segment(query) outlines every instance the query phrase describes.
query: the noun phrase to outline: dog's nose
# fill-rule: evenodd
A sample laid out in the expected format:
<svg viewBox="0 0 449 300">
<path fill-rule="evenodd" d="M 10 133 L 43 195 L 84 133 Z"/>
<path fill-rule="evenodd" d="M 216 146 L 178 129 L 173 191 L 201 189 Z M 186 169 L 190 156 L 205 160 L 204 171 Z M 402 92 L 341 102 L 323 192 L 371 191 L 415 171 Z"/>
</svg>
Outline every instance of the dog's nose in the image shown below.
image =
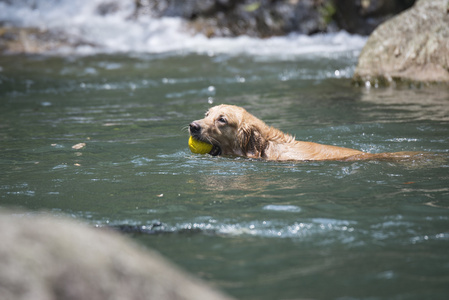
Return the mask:
<svg viewBox="0 0 449 300">
<path fill-rule="evenodd" d="M 193 123 L 190 123 L 189 128 L 190 126 L 190 132 L 193 133 L 199 133 L 201 131 L 201 127 L 199 123 L 195 122 L 191 122 Z"/>
</svg>

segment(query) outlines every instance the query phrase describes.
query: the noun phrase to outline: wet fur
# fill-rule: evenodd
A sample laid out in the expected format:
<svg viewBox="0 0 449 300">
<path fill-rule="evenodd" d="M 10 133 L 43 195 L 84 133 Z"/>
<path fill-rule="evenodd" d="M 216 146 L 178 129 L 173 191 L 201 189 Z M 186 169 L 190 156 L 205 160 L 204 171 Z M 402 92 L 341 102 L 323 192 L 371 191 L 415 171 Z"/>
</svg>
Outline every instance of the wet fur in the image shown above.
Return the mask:
<svg viewBox="0 0 449 300">
<path fill-rule="evenodd" d="M 369 159 L 402 158 L 409 157 L 417 153 L 405 152 L 372 154 L 353 149 L 321 144 L 310 142 L 296 141 L 294 137 L 268 125 L 248 112 L 244 109 L 240 107 L 231 105 L 220 105 L 211 108 L 206 114 L 204 119 L 194 121 L 190 125 L 190 134 L 197 139 L 210 143 L 220 148 L 219 154 L 224 155 L 232 155 L 281 161 L 290 160 L 354 160 Z"/>
</svg>

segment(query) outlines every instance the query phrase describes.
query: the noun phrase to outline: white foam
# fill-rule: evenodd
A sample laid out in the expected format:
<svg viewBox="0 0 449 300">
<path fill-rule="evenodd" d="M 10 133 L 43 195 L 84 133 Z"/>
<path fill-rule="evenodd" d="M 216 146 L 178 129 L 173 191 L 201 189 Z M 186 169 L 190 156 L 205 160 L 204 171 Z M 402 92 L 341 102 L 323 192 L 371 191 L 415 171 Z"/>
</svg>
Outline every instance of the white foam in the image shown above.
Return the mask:
<svg viewBox="0 0 449 300">
<path fill-rule="evenodd" d="M 326 55 L 350 51 L 358 52 L 366 42 L 366 38 L 343 32 L 310 36 L 295 34 L 283 37 L 274 37 L 266 39 L 253 38 L 246 36 L 231 38 L 214 38 L 210 39 L 200 34 L 193 35 L 185 30 L 185 22 L 178 18 L 164 18 L 156 19 L 145 16 L 138 19 L 130 18 L 134 10 L 134 0 L 124 0 L 115 2 L 118 8 L 117 12 L 104 15 L 99 14 L 98 7 L 101 3 L 108 3 L 104 0 L 38 0 L 32 1 L 18 0 L 11 4 L 0 2 L 0 21 L 13 26 L 37 28 L 61 31 L 71 38 L 85 40 L 85 45 L 77 48 L 74 52 L 88 54 L 102 52 L 128 52 L 151 53 L 165 53 L 169 52 L 194 53 L 213 55 L 218 54 L 228 54 L 232 55 L 243 54 L 281 59 L 304 54 Z"/>
<path fill-rule="evenodd" d="M 267 205 L 262 208 L 265 210 L 275 211 L 284 212 L 300 212 L 301 210 L 301 208 L 297 206 L 293 205 L 277 205 L 271 204 L 273 205 Z"/>
</svg>

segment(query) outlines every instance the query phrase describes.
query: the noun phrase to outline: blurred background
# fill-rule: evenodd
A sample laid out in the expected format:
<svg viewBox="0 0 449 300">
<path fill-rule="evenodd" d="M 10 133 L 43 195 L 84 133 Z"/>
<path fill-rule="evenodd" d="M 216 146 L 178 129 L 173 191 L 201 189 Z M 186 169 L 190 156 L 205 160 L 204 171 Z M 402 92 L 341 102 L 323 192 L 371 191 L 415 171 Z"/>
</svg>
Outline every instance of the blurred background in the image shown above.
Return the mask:
<svg viewBox="0 0 449 300">
<path fill-rule="evenodd" d="M 397 0 L 393 1 L 375 0 L 268 0 L 261 1 L 247 0 L 242 1 L 230 0 L 183 1 L 179 0 L 150 0 L 133 1 L 95 0 L 91 1 L 79 0 L 72 1 L 58 0 L 1 0 L 0 5 L 0 51 L 9 53 L 26 52 L 71 51 L 75 48 L 81 51 L 134 51 L 157 52 L 192 47 L 190 38 L 199 39 L 206 37 L 232 37 L 243 36 L 263 38 L 293 34 L 310 35 L 320 33 L 330 33 L 343 30 L 352 34 L 369 35 L 379 24 L 413 5 L 415 0 Z"/>
</svg>

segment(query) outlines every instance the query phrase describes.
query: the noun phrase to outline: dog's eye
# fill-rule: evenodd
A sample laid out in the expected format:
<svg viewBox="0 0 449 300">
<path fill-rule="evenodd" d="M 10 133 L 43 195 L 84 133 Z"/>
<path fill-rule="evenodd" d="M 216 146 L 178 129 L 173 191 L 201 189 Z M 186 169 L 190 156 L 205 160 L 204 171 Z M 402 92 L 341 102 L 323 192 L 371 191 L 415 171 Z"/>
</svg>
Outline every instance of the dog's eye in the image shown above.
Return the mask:
<svg viewBox="0 0 449 300">
<path fill-rule="evenodd" d="M 218 118 L 217 122 L 218 120 L 218 122 L 223 124 L 227 124 L 227 120 L 223 117 L 219 117 L 221 118 Z"/>
</svg>

